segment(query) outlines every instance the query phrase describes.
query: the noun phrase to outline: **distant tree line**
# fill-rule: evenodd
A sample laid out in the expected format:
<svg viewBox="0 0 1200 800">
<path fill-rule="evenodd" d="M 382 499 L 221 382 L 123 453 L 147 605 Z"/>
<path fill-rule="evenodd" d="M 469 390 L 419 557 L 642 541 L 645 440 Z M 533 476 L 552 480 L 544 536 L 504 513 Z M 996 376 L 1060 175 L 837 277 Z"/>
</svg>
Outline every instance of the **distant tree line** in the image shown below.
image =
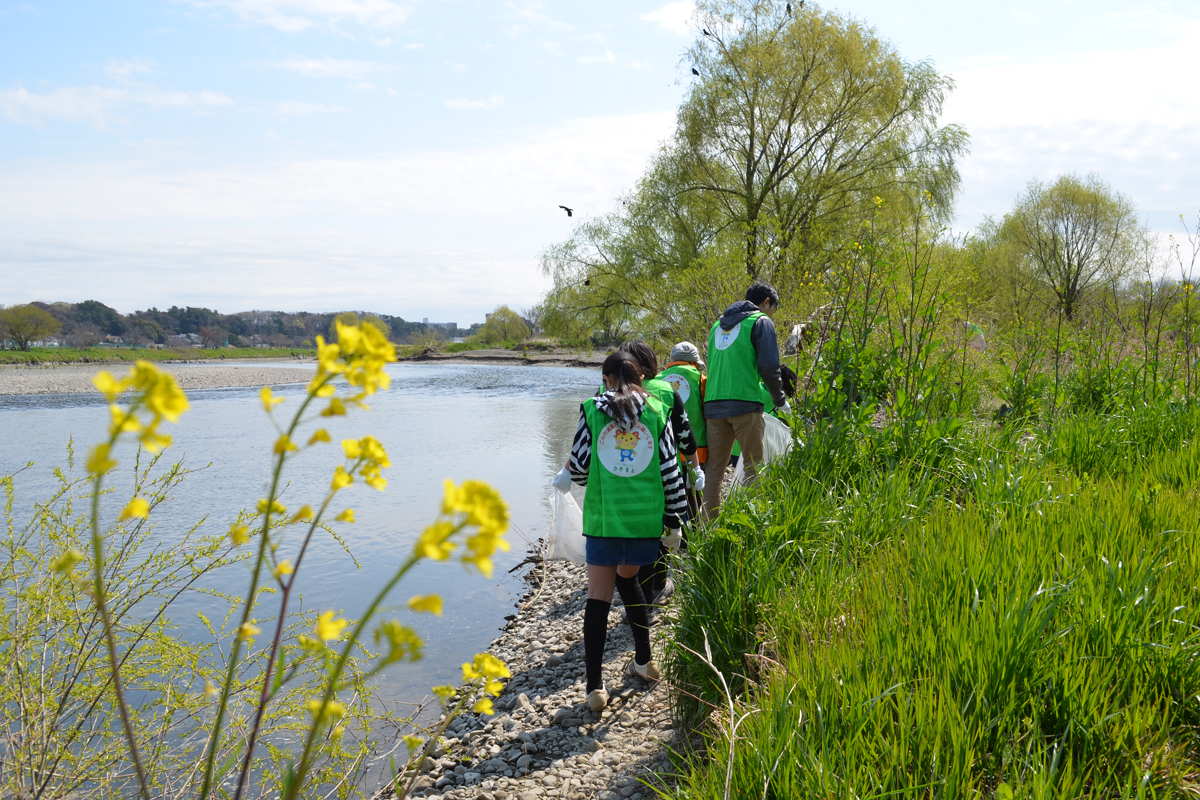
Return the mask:
<svg viewBox="0 0 1200 800">
<path fill-rule="evenodd" d="M 94 299 L 77 303 L 32 303 L 0 310 L 0 316 L 13 318 L 12 329 L 21 332 L 19 338 L 0 330 L 0 334 L 26 350 L 33 342 L 52 337 L 74 347 L 91 347 L 112 337 L 132 345 L 170 345 L 174 336 L 182 345 L 183 339 L 209 347 L 218 347 L 227 342 L 231 346 L 311 347 L 319 334 L 333 339 L 334 320 L 339 317 L 367 320 L 385 331 L 394 342 L 406 343 L 441 327 L 406 320 L 397 316 L 352 311 L 329 313 L 289 312 L 258 310 L 227 314 L 209 308 L 172 306 L 164 311 L 155 307 L 124 314 Z M 459 329 L 458 335 L 470 335 L 478 332 L 482 323 L 467 329 Z"/>
</svg>

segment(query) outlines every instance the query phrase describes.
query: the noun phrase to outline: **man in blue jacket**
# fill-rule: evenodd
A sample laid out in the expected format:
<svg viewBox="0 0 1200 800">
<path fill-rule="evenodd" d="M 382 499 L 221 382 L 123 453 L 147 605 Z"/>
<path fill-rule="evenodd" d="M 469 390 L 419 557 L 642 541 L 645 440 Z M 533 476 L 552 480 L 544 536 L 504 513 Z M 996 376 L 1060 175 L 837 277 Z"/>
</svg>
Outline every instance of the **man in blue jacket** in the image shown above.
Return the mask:
<svg viewBox="0 0 1200 800">
<path fill-rule="evenodd" d="M 766 283 L 753 283 L 746 292 L 746 299 L 732 304 L 710 331 L 707 352 L 709 366 L 704 407 L 709 449 L 705 470 L 704 505 L 708 515 L 713 518 L 719 513 L 723 478 L 735 440 L 741 446 L 747 482 L 755 480 L 757 466 L 762 460 L 764 432 L 763 405 L 760 383 L 767 387 L 775 407 L 790 411 L 782 386 L 776 331 L 772 319 L 779 305 L 778 292 Z"/>
</svg>

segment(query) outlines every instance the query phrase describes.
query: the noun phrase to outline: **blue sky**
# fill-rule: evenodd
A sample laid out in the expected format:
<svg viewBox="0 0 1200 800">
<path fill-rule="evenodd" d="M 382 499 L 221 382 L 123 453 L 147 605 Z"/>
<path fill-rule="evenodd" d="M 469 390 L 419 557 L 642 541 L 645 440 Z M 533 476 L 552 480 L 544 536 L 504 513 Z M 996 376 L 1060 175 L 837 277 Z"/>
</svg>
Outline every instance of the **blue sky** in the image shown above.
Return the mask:
<svg viewBox="0 0 1200 800">
<path fill-rule="evenodd" d="M 318 311 L 363 308 L 406 317 L 471 323 L 500 302 L 527 308 L 545 291 L 537 254 L 587 216 L 603 214 L 631 187 L 655 148 L 669 135 L 689 71 L 680 56 L 693 37 L 690 2 L 551 3 L 456 0 L 126 0 L 106 2 L 0 2 L 0 303 L 97 298 L 123 311 L 170 304 Z M 956 225 L 968 231 L 986 214 L 1003 214 L 1030 179 L 1091 170 L 1131 196 L 1153 228 L 1171 233 L 1200 207 L 1200 105 L 1193 79 L 1200 10 L 1197 4 L 1117 2 L 912 3 L 864 0 L 829 6 L 869 22 L 909 60 L 929 59 L 958 82 L 945 115 L 972 133 Z M 556 207 L 561 203 L 577 209 L 572 220 Z"/>
</svg>

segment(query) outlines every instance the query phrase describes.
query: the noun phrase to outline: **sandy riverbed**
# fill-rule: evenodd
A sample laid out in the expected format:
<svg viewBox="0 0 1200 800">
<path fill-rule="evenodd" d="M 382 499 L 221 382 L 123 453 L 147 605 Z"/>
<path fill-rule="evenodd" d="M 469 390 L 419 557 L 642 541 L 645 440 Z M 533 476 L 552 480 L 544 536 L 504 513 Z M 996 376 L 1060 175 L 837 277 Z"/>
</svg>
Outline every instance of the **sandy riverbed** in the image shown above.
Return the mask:
<svg viewBox="0 0 1200 800">
<path fill-rule="evenodd" d="M 119 377 L 128 372 L 128 366 L 123 364 L 75 364 L 50 366 L 0 366 L 0 395 L 74 394 L 97 392 L 91 380 L 98 371 L 107 370 Z M 312 369 L 274 367 L 250 364 L 178 365 L 159 365 L 161 369 L 172 373 L 184 391 L 224 388 L 305 383 L 312 375 Z"/>
</svg>

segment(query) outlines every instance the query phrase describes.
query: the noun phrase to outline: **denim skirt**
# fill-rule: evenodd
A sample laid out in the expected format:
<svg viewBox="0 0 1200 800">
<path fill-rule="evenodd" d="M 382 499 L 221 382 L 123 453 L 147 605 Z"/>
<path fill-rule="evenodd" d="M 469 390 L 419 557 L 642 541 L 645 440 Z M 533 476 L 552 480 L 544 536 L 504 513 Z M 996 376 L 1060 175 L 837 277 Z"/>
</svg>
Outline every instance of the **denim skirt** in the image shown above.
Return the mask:
<svg viewBox="0 0 1200 800">
<path fill-rule="evenodd" d="M 597 566 L 645 565 L 654 563 L 658 559 L 660 538 L 656 538 L 590 537 L 586 538 L 586 564 Z"/>
</svg>

